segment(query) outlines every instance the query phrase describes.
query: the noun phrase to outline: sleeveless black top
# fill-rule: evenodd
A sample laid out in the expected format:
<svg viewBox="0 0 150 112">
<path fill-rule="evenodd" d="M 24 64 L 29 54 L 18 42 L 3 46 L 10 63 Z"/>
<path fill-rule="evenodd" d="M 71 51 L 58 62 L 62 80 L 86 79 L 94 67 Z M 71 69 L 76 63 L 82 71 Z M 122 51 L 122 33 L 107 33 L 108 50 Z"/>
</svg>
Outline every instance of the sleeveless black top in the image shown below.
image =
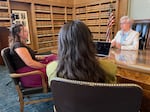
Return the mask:
<svg viewBox="0 0 150 112">
<path fill-rule="evenodd" d="M 14 44 L 10 49 L 11 60 L 12 60 L 15 70 L 19 69 L 23 67 L 27 66 L 23 61 L 18 55 L 15 51 L 16 48 L 20 48 L 23 47 L 27 49 L 31 56 L 33 60 L 36 60 L 34 52 L 30 47 L 26 46 L 20 42 L 15 42 Z"/>
</svg>

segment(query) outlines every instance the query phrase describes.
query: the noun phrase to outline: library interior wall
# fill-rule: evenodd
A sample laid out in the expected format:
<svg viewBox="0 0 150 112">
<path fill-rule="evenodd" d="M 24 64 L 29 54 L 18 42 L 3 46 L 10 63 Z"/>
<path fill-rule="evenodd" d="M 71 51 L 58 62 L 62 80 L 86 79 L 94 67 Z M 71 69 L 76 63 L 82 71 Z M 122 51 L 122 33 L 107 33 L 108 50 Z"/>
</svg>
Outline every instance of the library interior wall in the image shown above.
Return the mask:
<svg viewBox="0 0 150 112">
<path fill-rule="evenodd" d="M 104 39 L 102 38 L 105 37 L 106 28 L 109 9 L 109 5 L 111 1 L 113 1 L 113 3 L 115 7 L 115 13 L 116 21 L 114 33 L 119 29 L 118 24 L 119 26 L 119 21 L 118 21 L 121 16 L 127 14 L 127 4 L 128 0 L 26 0 L 27 1 L 19 0 L 6 0 L 4 1 L 8 1 L 8 6 L 10 3 L 10 8 L 8 7 L 9 10 L 15 9 L 22 10 L 27 10 L 29 23 L 31 42 L 30 47 L 35 50 L 41 51 L 42 53 L 42 48 L 41 50 L 39 49 L 42 44 L 45 50 L 48 49 L 53 46 L 53 49 L 57 41 L 57 31 L 60 27 L 63 22 L 64 24 L 64 21 L 68 21 L 72 19 L 78 19 L 77 16 L 85 22 L 91 29 L 94 33 L 96 38 Z M 50 28 L 53 33 L 52 32 L 51 36 L 49 32 L 47 36 L 45 33 L 41 35 L 37 33 L 42 29 L 43 33 L 46 29 Z M 6 18 L 5 23 L 8 22 L 9 24 L 11 23 L 10 19 Z M 44 25 L 45 22 L 51 23 L 49 26 L 48 24 Z M 47 38 L 52 40 L 46 41 Z M 43 45 L 47 45 L 48 43 L 48 48 Z M 9 13 L 6 8 L 6 13 Z M 37 16 L 42 15 L 40 18 Z M 43 23 L 40 26 L 39 23 Z M 47 19 L 47 16 L 51 16 L 49 17 Z M 84 13 L 83 10 L 80 9 L 84 9 Z M 41 8 L 40 9 L 40 10 L 37 9 Z M 47 10 L 48 7 L 48 12 Z"/>
</svg>

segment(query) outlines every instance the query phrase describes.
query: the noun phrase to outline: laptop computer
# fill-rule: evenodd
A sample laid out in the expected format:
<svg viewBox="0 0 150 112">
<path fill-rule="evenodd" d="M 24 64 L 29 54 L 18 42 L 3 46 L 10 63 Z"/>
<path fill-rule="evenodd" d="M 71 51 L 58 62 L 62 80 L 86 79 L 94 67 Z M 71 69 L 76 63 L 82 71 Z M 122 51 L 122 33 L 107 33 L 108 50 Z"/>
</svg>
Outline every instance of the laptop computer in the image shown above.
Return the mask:
<svg viewBox="0 0 150 112">
<path fill-rule="evenodd" d="M 111 47 L 111 43 L 110 42 L 102 41 L 94 41 L 94 43 L 96 50 L 96 56 L 104 57 L 109 55 L 110 47 Z"/>
</svg>

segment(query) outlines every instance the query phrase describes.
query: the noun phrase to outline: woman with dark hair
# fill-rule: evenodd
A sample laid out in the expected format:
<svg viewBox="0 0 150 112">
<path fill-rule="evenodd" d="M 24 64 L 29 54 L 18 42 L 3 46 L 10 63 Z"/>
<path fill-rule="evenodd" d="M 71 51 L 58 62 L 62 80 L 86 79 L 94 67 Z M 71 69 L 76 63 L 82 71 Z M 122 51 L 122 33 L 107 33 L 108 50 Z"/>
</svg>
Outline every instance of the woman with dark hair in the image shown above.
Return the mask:
<svg viewBox="0 0 150 112">
<path fill-rule="evenodd" d="M 47 65 L 47 72 L 49 83 L 49 85 L 52 78 L 57 76 L 58 77 L 74 80 L 86 81 L 93 82 L 103 82 L 101 83 L 110 82 L 115 82 L 115 76 L 113 75 L 111 75 L 107 72 L 105 72 L 104 68 L 101 67 L 101 63 L 96 59 L 95 54 L 95 49 L 92 40 L 92 35 L 88 27 L 82 22 L 77 20 L 78 21 L 73 21 L 69 23 L 64 24 L 59 33 L 58 46 L 58 61 L 51 62 L 51 63 Z"/>
<path fill-rule="evenodd" d="M 46 69 L 46 65 L 51 61 L 56 59 L 56 57 L 55 55 L 51 55 L 47 57 L 40 58 L 35 56 L 34 52 L 31 48 L 26 45 L 26 43 L 28 36 L 28 32 L 26 27 L 25 27 L 21 24 L 16 24 L 12 26 L 10 30 L 11 35 L 10 35 L 9 39 L 10 53 L 15 69 L 17 73 L 23 73 L 35 70 L 39 70 L 43 72 L 45 77 L 45 80 L 47 80 Z M 40 75 L 33 75 L 31 76 L 25 76 L 20 78 L 22 86 L 27 87 L 38 87 L 42 86 L 42 81 Z"/>
</svg>

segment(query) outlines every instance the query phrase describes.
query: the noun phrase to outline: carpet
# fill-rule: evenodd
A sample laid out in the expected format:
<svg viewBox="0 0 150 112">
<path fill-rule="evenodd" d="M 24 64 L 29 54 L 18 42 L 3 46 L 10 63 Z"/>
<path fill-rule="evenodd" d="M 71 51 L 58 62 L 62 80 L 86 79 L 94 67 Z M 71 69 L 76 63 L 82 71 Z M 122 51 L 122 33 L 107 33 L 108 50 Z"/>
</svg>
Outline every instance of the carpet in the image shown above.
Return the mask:
<svg viewBox="0 0 150 112">
<path fill-rule="evenodd" d="M 16 91 L 15 86 L 10 77 L 9 78 L 9 73 L 7 68 L 5 66 L 1 65 L 0 66 L 0 112 L 20 112 L 20 105 L 18 99 L 18 95 Z M 50 102 L 40 103 L 29 105 L 25 105 L 24 110 L 24 112 L 53 112 L 53 103 L 51 100 Z M 33 99 L 41 97 L 51 97 L 52 95 L 50 92 L 49 94 L 41 95 L 36 95 L 32 97 Z M 24 99 L 27 100 L 29 99 Z"/>
</svg>

